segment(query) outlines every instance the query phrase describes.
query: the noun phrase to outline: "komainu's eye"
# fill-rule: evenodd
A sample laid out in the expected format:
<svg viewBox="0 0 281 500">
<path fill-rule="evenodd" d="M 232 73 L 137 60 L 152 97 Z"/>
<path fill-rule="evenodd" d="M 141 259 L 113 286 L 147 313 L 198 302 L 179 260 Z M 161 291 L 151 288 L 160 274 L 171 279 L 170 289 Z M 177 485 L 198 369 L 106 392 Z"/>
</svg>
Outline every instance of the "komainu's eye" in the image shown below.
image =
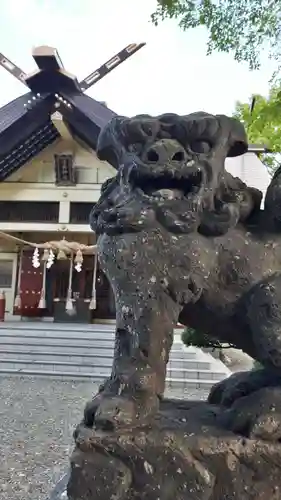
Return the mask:
<svg viewBox="0 0 281 500">
<path fill-rule="evenodd" d="M 211 145 L 209 142 L 201 140 L 199 140 L 192 142 L 190 145 L 191 150 L 196 153 L 209 153 L 211 149 Z"/>
</svg>

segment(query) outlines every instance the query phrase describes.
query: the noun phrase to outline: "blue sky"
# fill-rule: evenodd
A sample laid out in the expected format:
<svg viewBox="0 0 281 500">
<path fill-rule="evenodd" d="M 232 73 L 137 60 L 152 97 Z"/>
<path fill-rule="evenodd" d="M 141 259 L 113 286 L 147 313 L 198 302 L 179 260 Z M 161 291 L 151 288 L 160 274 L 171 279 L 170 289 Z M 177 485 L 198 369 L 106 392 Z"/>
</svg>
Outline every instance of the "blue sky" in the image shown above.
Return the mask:
<svg viewBox="0 0 281 500">
<path fill-rule="evenodd" d="M 183 33 L 174 21 L 167 21 L 155 29 L 150 22 L 149 17 L 155 6 L 154 0 L 78 0 L 1 0 L 0 39 L 0 51 L 27 72 L 32 71 L 37 67 L 31 56 L 32 46 L 49 45 L 57 48 L 67 70 L 81 79 L 129 43 L 145 41 L 147 46 L 94 86 L 88 93 L 96 99 L 106 101 L 109 107 L 118 113 L 128 115 L 139 113 L 158 114 L 164 112 L 175 112 L 181 114 L 202 110 L 217 113 L 232 114 L 236 100 L 247 101 L 252 93 L 267 94 L 269 80 L 273 70 L 269 61 L 264 58 L 262 69 L 258 72 L 250 72 L 246 64 L 237 64 L 230 54 L 216 54 L 206 57 L 206 31 L 200 28 Z M 0 67 L 0 106 L 25 92 L 25 87 Z"/>
</svg>

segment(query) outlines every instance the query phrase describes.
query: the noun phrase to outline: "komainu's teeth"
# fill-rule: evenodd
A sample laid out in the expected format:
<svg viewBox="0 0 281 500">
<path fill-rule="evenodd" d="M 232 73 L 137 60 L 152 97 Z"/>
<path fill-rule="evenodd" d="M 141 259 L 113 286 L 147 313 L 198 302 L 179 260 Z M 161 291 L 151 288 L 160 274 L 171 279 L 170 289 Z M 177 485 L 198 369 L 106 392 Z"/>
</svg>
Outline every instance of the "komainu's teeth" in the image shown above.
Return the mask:
<svg viewBox="0 0 281 500">
<path fill-rule="evenodd" d="M 163 189 L 165 188 L 154 191 L 152 194 L 155 196 L 160 197 L 167 200 L 171 200 L 173 199 L 180 198 L 183 196 L 183 192 L 181 190 L 175 189 Z"/>
</svg>

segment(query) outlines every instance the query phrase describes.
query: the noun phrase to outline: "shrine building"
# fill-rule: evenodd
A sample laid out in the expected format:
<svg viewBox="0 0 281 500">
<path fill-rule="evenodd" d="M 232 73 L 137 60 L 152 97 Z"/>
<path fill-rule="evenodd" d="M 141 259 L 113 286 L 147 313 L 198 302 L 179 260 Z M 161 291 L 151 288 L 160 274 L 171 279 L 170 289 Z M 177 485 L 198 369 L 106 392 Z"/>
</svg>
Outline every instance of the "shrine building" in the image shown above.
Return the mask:
<svg viewBox="0 0 281 500">
<path fill-rule="evenodd" d="M 38 318 L 57 321 L 102 322 L 114 320 L 115 316 L 114 298 L 107 279 L 99 267 L 94 253 L 89 251 L 81 252 L 77 245 L 92 248 L 96 241 L 88 221 L 91 208 L 99 198 L 101 185 L 106 179 L 115 175 L 113 167 L 97 158 L 95 151 L 99 132 L 115 114 L 105 104 L 97 101 L 84 93 L 88 88 L 144 45 L 131 44 L 80 83 L 75 77 L 66 71 L 56 50 L 49 47 L 39 47 L 34 50 L 33 57 L 38 67 L 34 73 L 28 75 L 0 53 L 0 65 L 25 84 L 29 91 L 0 109 L 0 291 L 5 291 L 7 319 Z M 269 183 L 269 174 L 256 155 L 264 149 L 251 146 L 245 155 L 227 161 L 227 170 L 247 183 L 264 191 Z M 71 255 L 58 245 L 56 252 L 52 246 L 43 250 L 41 244 L 48 242 L 65 241 L 77 244 Z M 72 300 L 71 307 L 66 306 Z"/>
</svg>

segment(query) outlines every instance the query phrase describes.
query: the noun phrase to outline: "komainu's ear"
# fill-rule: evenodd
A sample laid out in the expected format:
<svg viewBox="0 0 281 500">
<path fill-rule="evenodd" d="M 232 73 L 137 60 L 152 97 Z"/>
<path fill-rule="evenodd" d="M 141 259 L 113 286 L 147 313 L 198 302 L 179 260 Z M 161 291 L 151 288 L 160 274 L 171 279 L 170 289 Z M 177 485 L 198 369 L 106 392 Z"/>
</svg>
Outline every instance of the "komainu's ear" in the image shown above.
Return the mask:
<svg viewBox="0 0 281 500">
<path fill-rule="evenodd" d="M 239 156 L 247 152 L 248 148 L 248 144 L 247 135 L 243 124 L 238 120 L 234 118 L 228 117 L 224 115 L 216 115 L 222 121 L 222 125 L 227 127 L 229 131 L 229 150 L 227 156 L 230 157 L 234 157 Z"/>
<path fill-rule="evenodd" d="M 122 142 L 122 127 L 123 121 L 127 118 L 120 116 L 113 118 L 101 131 L 98 139 L 97 148 L 96 152 L 99 159 L 103 161 L 106 161 L 116 169 L 118 169 L 121 158 L 124 150 L 124 146 Z"/>
</svg>

